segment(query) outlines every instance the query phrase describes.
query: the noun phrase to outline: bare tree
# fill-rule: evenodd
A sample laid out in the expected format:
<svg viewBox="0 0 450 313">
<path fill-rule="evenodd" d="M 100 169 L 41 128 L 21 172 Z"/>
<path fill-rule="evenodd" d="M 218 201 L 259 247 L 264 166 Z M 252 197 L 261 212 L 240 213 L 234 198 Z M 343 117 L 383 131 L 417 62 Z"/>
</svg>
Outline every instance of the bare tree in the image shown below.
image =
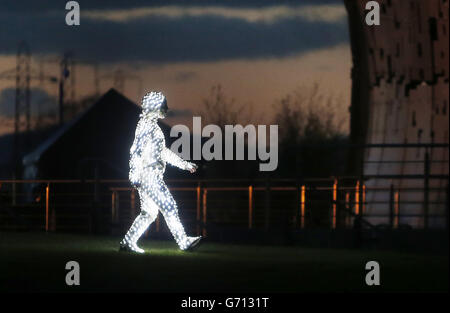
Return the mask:
<svg viewBox="0 0 450 313">
<path fill-rule="evenodd" d="M 344 105 L 341 97 L 323 92 L 317 82 L 310 86 L 300 86 L 293 92 L 275 103 L 277 107 L 277 113 L 275 117 L 275 123 L 279 125 L 279 144 L 280 158 L 279 175 L 284 176 L 308 176 L 318 177 L 331 175 L 342 171 L 341 166 L 345 157 L 345 150 L 321 150 L 306 148 L 308 143 L 317 144 L 325 148 L 328 144 L 337 144 L 346 140 L 346 135 L 343 127 L 347 119 L 339 117 L 338 111 L 342 110 Z"/>
<path fill-rule="evenodd" d="M 287 140 L 293 143 L 298 143 L 304 139 L 308 138 L 315 139 L 329 139 L 336 136 L 340 136 L 345 134 L 343 127 L 346 121 L 346 118 L 338 118 L 337 112 L 343 108 L 342 97 L 331 94 L 325 94 L 320 88 L 317 82 L 310 86 L 301 85 L 290 94 L 287 95 L 275 103 L 277 113 L 275 117 L 275 123 L 279 125 L 279 129 L 281 141 Z"/>
<path fill-rule="evenodd" d="M 207 123 L 215 124 L 224 129 L 224 125 L 231 124 L 231 125 L 240 124 L 248 124 L 251 120 L 254 124 L 255 120 L 253 117 L 253 107 L 249 104 L 238 104 L 234 98 L 228 98 L 225 94 L 220 83 L 211 87 L 208 97 L 203 100 L 204 109 L 200 113 Z"/>
<path fill-rule="evenodd" d="M 219 126 L 224 131 L 226 125 L 233 125 L 240 124 L 244 125 L 253 124 L 257 124 L 258 118 L 253 113 L 253 107 L 249 104 L 238 104 L 234 98 L 228 98 L 225 94 L 220 84 L 212 87 L 207 98 L 203 99 L 203 109 L 200 113 L 205 122 Z M 250 177 L 251 173 L 256 173 L 257 163 L 251 160 L 226 160 L 228 161 L 207 162 L 208 169 L 206 172 L 209 177 Z M 222 151 L 225 151 L 225 139 L 222 142 Z M 244 141 L 246 144 L 249 138 L 245 136 Z"/>
</svg>

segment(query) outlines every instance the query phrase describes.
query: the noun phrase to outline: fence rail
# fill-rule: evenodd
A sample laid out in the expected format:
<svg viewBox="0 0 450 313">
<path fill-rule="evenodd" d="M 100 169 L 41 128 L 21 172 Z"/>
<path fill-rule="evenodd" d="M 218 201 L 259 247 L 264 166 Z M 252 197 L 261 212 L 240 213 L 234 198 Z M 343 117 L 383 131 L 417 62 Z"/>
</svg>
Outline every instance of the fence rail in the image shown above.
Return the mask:
<svg viewBox="0 0 450 313">
<path fill-rule="evenodd" d="M 299 154 L 306 149 L 348 149 L 365 151 L 361 166 L 364 175 L 357 176 L 314 177 L 299 177 L 292 179 L 168 179 L 167 182 L 179 205 L 183 221 L 195 232 L 205 234 L 218 225 L 237 226 L 250 229 L 267 229 L 274 227 L 301 229 L 314 227 L 335 229 L 353 227 L 362 223 L 367 227 L 389 227 L 394 229 L 405 227 L 428 228 L 449 227 L 448 190 L 448 143 L 374 144 L 359 145 L 351 144 L 303 145 L 294 152 Z M 122 225 L 126 228 L 139 210 L 139 200 L 136 190 L 130 187 L 127 180 L 107 179 L 40 179 L 36 180 L 0 180 L 0 228 L 39 227 L 47 231 L 71 229 L 83 226 L 89 231 L 94 231 L 97 225 L 103 223 L 112 228 Z M 158 232 L 165 229 L 158 216 L 154 229 Z M 392 148 L 405 150 L 388 153 Z"/>
<path fill-rule="evenodd" d="M 374 227 L 378 224 L 395 229 L 405 226 L 409 223 L 401 223 L 403 219 L 419 218 L 423 228 L 428 226 L 424 223 L 432 219 L 440 220 L 441 227 L 448 227 L 448 190 L 444 188 L 428 188 L 428 192 L 446 192 L 446 201 L 430 201 L 430 197 L 414 201 L 402 199 L 402 195 L 409 192 L 423 194 L 425 188 L 415 187 L 367 187 L 362 177 L 333 177 L 326 178 L 295 180 L 255 180 L 251 181 L 205 180 L 168 180 L 170 191 L 174 193 L 184 218 L 196 233 L 206 235 L 209 227 L 216 224 L 239 225 L 248 229 L 269 228 L 275 224 L 296 229 L 315 227 L 335 229 L 354 227 L 355 219 L 362 218 L 367 226 Z M 47 231 L 62 230 L 66 229 L 62 220 L 82 220 L 78 226 L 89 224 L 88 229 L 92 231 L 93 216 L 99 209 L 103 211 L 100 218 L 111 225 L 126 224 L 138 213 L 139 203 L 136 190 L 130 187 L 127 180 L 0 180 L 0 228 L 13 228 L 14 223 L 2 223 L 8 216 L 10 220 L 42 220 L 41 227 Z M 375 191 L 387 192 L 388 199 L 367 199 L 367 194 Z M 443 208 L 435 212 L 426 211 L 422 209 L 432 204 Z M 421 206 L 422 210 L 416 211 L 402 210 L 409 205 Z M 380 206 L 384 206 L 383 210 L 367 210 L 367 206 Z M 155 225 L 155 232 L 162 231 L 159 217 Z M 28 186 L 28 192 L 16 185 Z M 14 200 L 11 192 L 16 189 Z M 226 186 L 233 181 L 235 186 Z M 22 209 L 22 213 L 16 213 Z"/>
</svg>

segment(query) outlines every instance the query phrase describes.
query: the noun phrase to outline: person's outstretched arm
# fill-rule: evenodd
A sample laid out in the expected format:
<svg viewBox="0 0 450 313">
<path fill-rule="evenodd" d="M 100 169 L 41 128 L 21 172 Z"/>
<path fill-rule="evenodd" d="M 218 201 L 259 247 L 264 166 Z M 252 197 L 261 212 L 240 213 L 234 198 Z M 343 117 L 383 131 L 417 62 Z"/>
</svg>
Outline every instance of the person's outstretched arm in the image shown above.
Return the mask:
<svg viewBox="0 0 450 313">
<path fill-rule="evenodd" d="M 197 165 L 195 164 L 182 159 L 182 158 L 175 153 L 173 151 L 166 147 L 164 147 L 161 155 L 163 160 L 168 163 L 179 168 L 184 170 L 188 170 L 192 173 L 196 171 L 197 167 Z"/>
</svg>

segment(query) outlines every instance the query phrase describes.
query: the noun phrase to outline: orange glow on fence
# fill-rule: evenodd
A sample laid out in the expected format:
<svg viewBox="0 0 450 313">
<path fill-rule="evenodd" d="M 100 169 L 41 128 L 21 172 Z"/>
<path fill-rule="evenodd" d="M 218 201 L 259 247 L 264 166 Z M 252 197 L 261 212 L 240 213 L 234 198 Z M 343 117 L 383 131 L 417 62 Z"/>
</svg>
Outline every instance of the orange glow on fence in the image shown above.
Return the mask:
<svg viewBox="0 0 450 313">
<path fill-rule="evenodd" d="M 46 189 L 46 204 L 45 221 L 45 230 L 48 231 L 49 229 L 49 184 L 47 184 Z"/>
<path fill-rule="evenodd" d="M 253 187 L 251 186 L 250 185 L 248 190 L 249 194 L 249 210 L 248 215 L 249 213 L 248 220 L 248 228 L 251 229 L 252 229 L 253 211 Z"/>
<path fill-rule="evenodd" d="M 301 228 L 304 228 L 305 226 L 305 194 L 306 192 L 305 187 L 303 184 L 301 187 L 301 210 L 300 212 Z"/>
<path fill-rule="evenodd" d="M 197 195 L 197 214 L 196 218 L 197 222 L 197 235 L 200 235 L 200 229 L 201 211 L 201 189 L 199 184 L 196 189 Z"/>
<path fill-rule="evenodd" d="M 206 187 L 203 191 L 203 236 L 206 236 L 207 234 L 205 226 L 206 226 L 207 218 L 207 190 Z"/>
<path fill-rule="evenodd" d="M 366 187 L 364 183 L 362 186 L 362 199 L 361 210 L 361 214 L 364 214 L 365 210 L 366 193 Z"/>
<path fill-rule="evenodd" d="M 361 182 L 357 181 L 355 193 L 355 212 L 353 212 L 357 215 L 359 215 L 360 203 L 360 183 Z"/>
<path fill-rule="evenodd" d="M 337 185 L 338 183 L 336 179 L 334 180 L 333 189 L 333 196 L 332 213 L 332 228 L 335 229 L 336 227 L 336 219 L 337 213 L 336 215 L 337 205 Z"/>
<path fill-rule="evenodd" d="M 393 227 L 396 228 L 398 228 L 399 222 L 399 193 L 397 190 L 394 194 L 394 223 Z"/>
</svg>

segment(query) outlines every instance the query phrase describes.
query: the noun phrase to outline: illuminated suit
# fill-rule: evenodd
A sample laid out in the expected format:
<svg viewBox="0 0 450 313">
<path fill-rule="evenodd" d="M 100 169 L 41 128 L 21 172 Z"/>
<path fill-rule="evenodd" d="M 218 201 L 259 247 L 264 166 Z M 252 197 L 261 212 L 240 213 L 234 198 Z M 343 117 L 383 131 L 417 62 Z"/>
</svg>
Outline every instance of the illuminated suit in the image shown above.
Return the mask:
<svg viewBox="0 0 450 313">
<path fill-rule="evenodd" d="M 165 146 L 165 141 L 163 133 L 157 122 L 159 118 L 164 118 L 168 109 L 166 100 L 163 94 L 159 92 L 152 92 L 144 96 L 142 104 L 143 111 L 137 126 L 134 141 L 130 150 L 130 168 L 129 177 L 131 184 L 137 188 L 141 203 L 141 211 L 134 221 L 124 238 L 120 243 L 120 250 L 142 253 L 145 251 L 137 246 L 137 241 L 149 226 L 156 219 L 159 209 L 164 217 L 169 229 L 181 250 L 190 250 L 199 243 L 201 236 L 195 237 L 188 237 L 179 218 L 177 206 L 175 201 L 163 180 L 163 175 L 167 163 L 188 171 L 195 172 L 197 165 L 184 160 Z"/>
</svg>

